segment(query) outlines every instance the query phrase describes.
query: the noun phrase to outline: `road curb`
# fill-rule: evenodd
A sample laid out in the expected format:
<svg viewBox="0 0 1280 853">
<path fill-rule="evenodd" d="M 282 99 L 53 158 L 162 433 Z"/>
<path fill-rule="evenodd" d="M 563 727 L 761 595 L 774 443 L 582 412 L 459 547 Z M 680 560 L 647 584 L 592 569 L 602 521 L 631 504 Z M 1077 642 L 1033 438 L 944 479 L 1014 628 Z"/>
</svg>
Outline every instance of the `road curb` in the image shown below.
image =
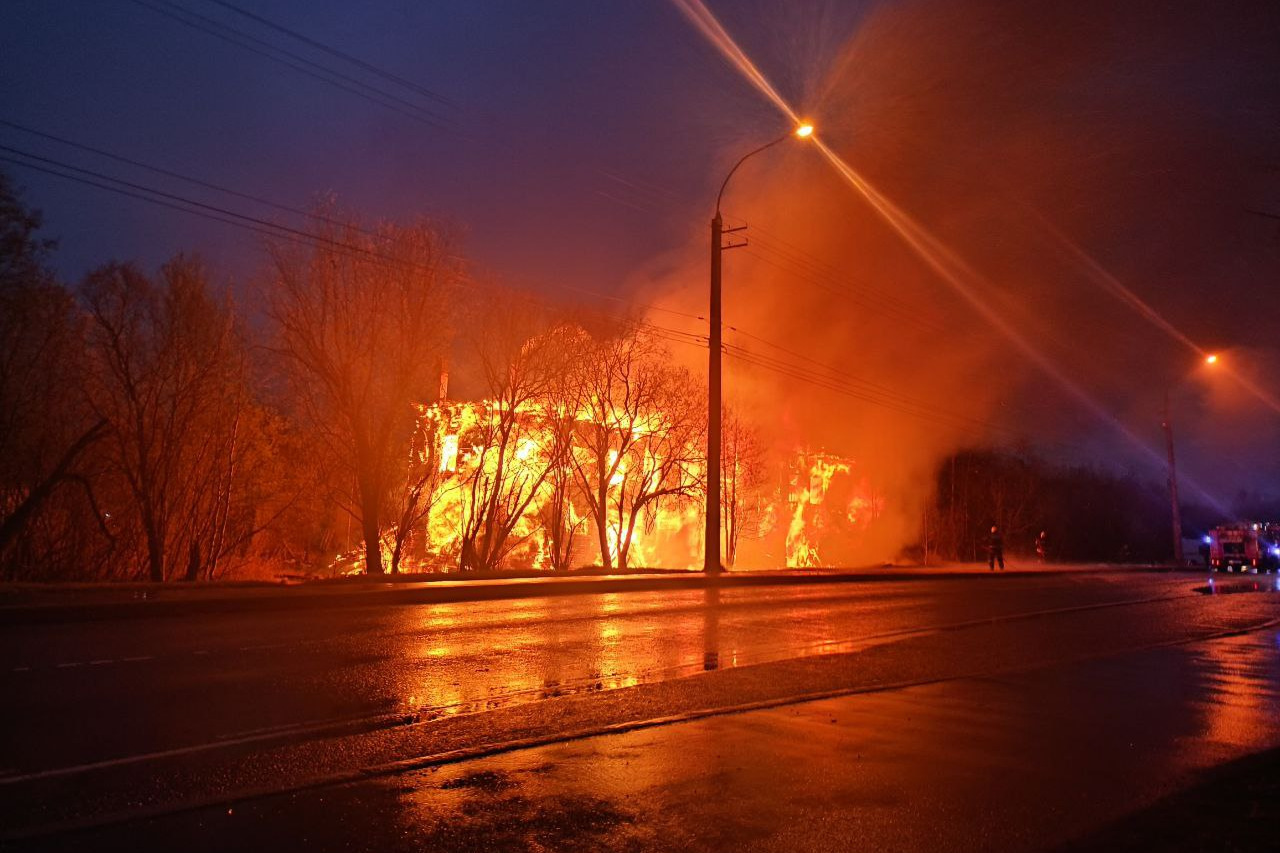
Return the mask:
<svg viewBox="0 0 1280 853">
<path fill-rule="evenodd" d="M 971 570 L 884 570 L 782 574 L 761 572 L 732 573 L 710 577 L 700 573 L 605 577 L 559 578 L 550 583 L 526 578 L 502 581 L 423 582 L 407 588 L 405 583 L 386 582 L 377 588 L 333 591 L 308 591 L 304 585 L 252 596 L 226 596 L 194 599 L 152 598 L 121 601 L 0 605 L 0 626 L 11 626 L 223 613 L 313 610 L 353 607 L 462 603 L 618 593 L 857 583 L 905 582 L 922 580 L 977 581 L 1069 574 L 1172 573 L 1178 569 L 1161 566 L 1100 566 L 1061 570 L 1010 570 L 993 573 Z"/>
</svg>

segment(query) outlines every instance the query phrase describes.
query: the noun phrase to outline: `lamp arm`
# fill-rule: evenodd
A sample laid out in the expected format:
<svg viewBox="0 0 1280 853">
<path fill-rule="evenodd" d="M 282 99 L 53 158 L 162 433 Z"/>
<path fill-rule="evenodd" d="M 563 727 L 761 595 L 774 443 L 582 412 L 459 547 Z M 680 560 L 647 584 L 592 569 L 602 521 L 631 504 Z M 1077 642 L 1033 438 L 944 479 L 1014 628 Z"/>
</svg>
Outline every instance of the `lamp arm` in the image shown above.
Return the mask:
<svg viewBox="0 0 1280 853">
<path fill-rule="evenodd" d="M 751 151 L 738 160 L 729 172 L 721 186 L 716 201 L 716 215 L 719 216 L 720 212 L 720 207 L 723 195 L 728 184 L 733 175 L 746 160 L 790 138 L 793 133 L 788 133 Z"/>
</svg>

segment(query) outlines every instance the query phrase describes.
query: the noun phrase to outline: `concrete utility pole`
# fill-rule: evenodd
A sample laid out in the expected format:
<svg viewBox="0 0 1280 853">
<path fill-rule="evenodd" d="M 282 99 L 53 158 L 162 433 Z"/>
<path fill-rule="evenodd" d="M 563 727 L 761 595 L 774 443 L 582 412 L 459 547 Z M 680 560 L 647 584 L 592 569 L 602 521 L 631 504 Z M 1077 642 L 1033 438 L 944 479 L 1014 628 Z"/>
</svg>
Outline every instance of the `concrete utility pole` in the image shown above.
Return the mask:
<svg viewBox="0 0 1280 853">
<path fill-rule="evenodd" d="M 723 222 L 717 201 L 717 209 L 711 223 L 711 247 L 708 384 L 708 420 L 704 560 L 704 573 L 717 575 L 721 570 L 720 538 L 721 494 L 722 392 L 722 280 Z"/>
<path fill-rule="evenodd" d="M 724 234 L 744 231 L 745 226 L 724 230 L 720 207 L 724 192 L 731 177 L 747 159 L 792 137 L 806 139 L 814 133 L 812 125 L 804 123 L 793 131 L 750 152 L 737 161 L 724 180 L 716 199 L 715 214 L 711 223 L 711 253 L 708 380 L 708 426 L 704 547 L 704 572 L 710 576 L 722 572 L 721 553 L 721 483 L 722 411 L 722 254 L 724 249 L 742 246 L 745 242 L 727 247 L 723 245 Z"/>
<path fill-rule="evenodd" d="M 1172 521 L 1173 551 L 1175 563 L 1179 566 L 1185 565 L 1183 549 L 1181 523 L 1179 504 L 1174 444 L 1170 413 L 1169 391 L 1166 387 L 1164 397 L 1163 420 L 1162 426 L 1165 432 L 1168 462 L 1168 480 L 1171 504 Z"/>
</svg>

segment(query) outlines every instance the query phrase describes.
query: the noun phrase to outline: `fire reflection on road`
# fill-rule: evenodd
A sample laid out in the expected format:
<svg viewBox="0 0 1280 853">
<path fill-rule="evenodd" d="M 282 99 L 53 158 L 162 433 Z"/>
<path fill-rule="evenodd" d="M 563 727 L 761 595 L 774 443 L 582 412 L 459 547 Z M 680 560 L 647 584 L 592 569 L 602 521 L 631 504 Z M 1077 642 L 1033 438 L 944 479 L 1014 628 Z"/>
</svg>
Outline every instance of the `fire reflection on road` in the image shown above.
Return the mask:
<svg viewBox="0 0 1280 853">
<path fill-rule="evenodd" d="M 886 611 L 871 594 L 824 598 L 799 594 L 781 611 L 763 612 L 759 598 L 748 590 L 724 590 L 714 587 L 667 597 L 638 598 L 608 594 L 585 599 L 540 599 L 492 604 L 445 604 L 407 611 L 392 643 L 403 643 L 405 661 L 397 670 L 399 707 L 424 719 L 490 710 L 508 705 L 623 688 L 778 660 L 855 652 L 920 632 L 920 628 L 886 624 Z M 925 614 L 936 611 L 937 602 L 926 598 L 916 603 Z"/>
</svg>

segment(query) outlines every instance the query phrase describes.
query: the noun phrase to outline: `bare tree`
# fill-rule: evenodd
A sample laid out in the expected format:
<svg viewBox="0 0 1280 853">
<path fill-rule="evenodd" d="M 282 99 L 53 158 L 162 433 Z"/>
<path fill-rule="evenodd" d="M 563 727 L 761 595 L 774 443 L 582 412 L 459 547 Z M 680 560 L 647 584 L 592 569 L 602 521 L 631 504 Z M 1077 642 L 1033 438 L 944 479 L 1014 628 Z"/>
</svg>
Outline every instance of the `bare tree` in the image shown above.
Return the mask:
<svg viewBox="0 0 1280 853">
<path fill-rule="evenodd" d="M 540 404 L 546 415 L 545 450 L 548 468 L 545 486 L 546 497 L 540 507 L 538 520 L 543 533 L 546 559 L 554 571 L 566 571 L 572 567 L 577 539 L 589 518 L 579 512 L 579 484 L 574 474 L 573 455 L 579 409 L 576 378 L 578 371 L 576 365 L 570 361 L 548 386 Z M 578 328 L 566 326 L 559 330 L 560 347 L 566 356 L 579 357 L 590 349 L 586 335 Z"/>
<path fill-rule="evenodd" d="M 461 484 L 464 491 L 460 561 L 463 568 L 493 570 L 537 528 L 528 514 L 536 499 L 546 497 L 546 485 L 556 468 L 563 468 L 566 432 L 561 423 L 566 413 L 548 408 L 567 374 L 572 356 L 565 331 L 540 301 L 522 293 L 494 288 L 473 304 L 474 315 L 469 325 L 474 359 L 486 394 L 483 412 L 459 438 L 461 445 L 469 449 L 466 470 Z"/>
<path fill-rule="evenodd" d="M 419 525 L 429 517 L 438 497 L 444 472 L 441 464 L 439 423 L 437 419 L 420 415 L 410 450 L 403 484 L 392 490 L 385 515 L 394 522 L 384 535 L 388 547 L 390 568 L 394 574 L 400 571 L 405 557 L 416 540 Z"/>
<path fill-rule="evenodd" d="M 30 526 L 63 486 L 89 485 L 80 475 L 85 455 L 105 433 L 105 423 L 86 410 L 77 391 L 79 369 L 84 361 L 79 319 L 70 295 L 55 284 L 37 281 L 0 285 L 0 557 Z"/>
<path fill-rule="evenodd" d="M 187 549 L 195 556 L 201 537 L 225 536 L 225 518 L 231 503 L 232 484 L 223 480 L 239 458 L 237 431 L 245 397 L 242 350 L 230 307 L 211 298 L 203 269 L 195 260 L 179 256 L 163 267 L 157 284 L 131 265 L 112 264 L 92 272 L 81 289 L 91 320 L 88 333 L 89 355 L 84 376 L 85 394 L 97 416 L 107 424 L 110 467 L 124 482 L 144 545 L 147 576 L 161 582 L 176 572 L 176 555 Z"/>
<path fill-rule="evenodd" d="M 0 172 L 0 577 L 36 577 L 47 580 L 66 571 L 78 574 L 92 561 L 88 552 L 65 548 L 88 528 L 106 535 L 86 473 L 87 457 L 105 433 L 105 424 L 88 411 L 78 390 L 78 378 L 83 366 L 83 325 L 72 295 L 56 283 L 46 261 L 54 243 L 36 237 L 41 223 L 40 213 L 26 209 L 5 175 Z"/>
<path fill-rule="evenodd" d="M 584 501 L 596 527 L 602 566 L 625 570 L 638 524 L 650 529 L 661 502 L 687 500 L 702 489 L 705 424 L 703 397 L 686 371 L 669 365 L 669 356 L 656 340 L 640 329 L 629 329 L 596 342 L 595 346 L 581 355 L 578 372 L 578 415 L 575 446 L 569 458 Z"/>
<path fill-rule="evenodd" d="M 722 486 L 721 490 L 722 520 L 726 565 L 732 566 L 736 563 L 739 541 L 743 533 L 758 524 L 763 514 L 765 503 L 762 491 L 766 478 L 765 449 L 758 431 L 735 411 L 729 408 L 724 415 L 721 474 Z"/>
<path fill-rule="evenodd" d="M 344 507 L 361 524 L 367 572 L 382 574 L 381 527 L 389 493 L 401 482 L 414 428 L 414 403 L 431 398 L 433 372 L 447 335 L 446 311 L 460 273 L 448 240 L 438 228 L 424 222 L 406 226 L 384 224 L 371 231 L 353 221 L 339 228 L 330 212 L 323 221 L 327 223 L 310 246 L 283 244 L 272 246 L 273 268 L 268 297 L 269 310 L 297 409 L 325 452 L 331 455 L 341 481 L 355 483 L 355 495 L 335 490 Z"/>
</svg>

